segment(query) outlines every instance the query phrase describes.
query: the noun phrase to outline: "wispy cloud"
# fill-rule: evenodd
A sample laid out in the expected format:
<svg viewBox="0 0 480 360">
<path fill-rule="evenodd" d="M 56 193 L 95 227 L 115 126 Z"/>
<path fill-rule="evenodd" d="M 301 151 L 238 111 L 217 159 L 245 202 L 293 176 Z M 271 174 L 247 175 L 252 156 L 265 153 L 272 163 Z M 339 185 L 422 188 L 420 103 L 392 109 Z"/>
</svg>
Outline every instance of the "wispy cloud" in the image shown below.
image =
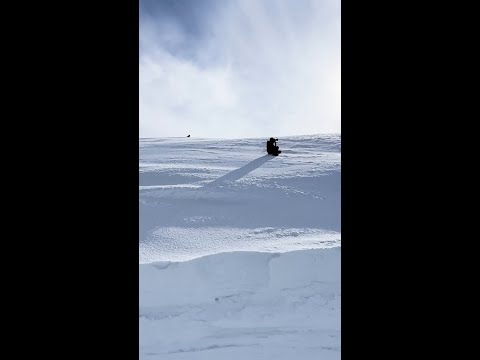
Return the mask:
<svg viewBox="0 0 480 360">
<path fill-rule="evenodd" d="M 143 0 L 141 4 L 148 5 L 141 9 L 140 34 L 140 135 L 144 137 L 167 136 L 182 136 L 188 133 L 202 137 L 248 137 L 329 132 L 340 132 L 340 1 L 322 0 L 241 0 L 219 1 L 159 1 L 160 5 Z"/>
</svg>

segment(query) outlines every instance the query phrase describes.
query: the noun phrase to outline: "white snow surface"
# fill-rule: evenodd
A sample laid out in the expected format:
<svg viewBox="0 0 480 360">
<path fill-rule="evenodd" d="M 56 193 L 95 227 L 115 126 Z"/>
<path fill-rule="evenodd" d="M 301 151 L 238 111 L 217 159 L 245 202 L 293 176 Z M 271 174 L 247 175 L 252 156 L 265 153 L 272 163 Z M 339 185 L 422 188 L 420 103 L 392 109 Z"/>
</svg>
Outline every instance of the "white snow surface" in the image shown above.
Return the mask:
<svg viewBox="0 0 480 360">
<path fill-rule="evenodd" d="M 279 139 L 278 144 L 283 152 L 277 157 L 267 155 L 265 149 L 266 139 L 240 139 L 236 140 L 180 138 L 140 139 L 139 190 L 140 224 L 139 234 L 140 290 L 139 297 L 140 359 L 340 359 L 340 328 L 341 292 L 340 281 L 341 245 L 340 214 L 341 140 L 339 134 L 326 135 L 294 136 Z"/>
</svg>

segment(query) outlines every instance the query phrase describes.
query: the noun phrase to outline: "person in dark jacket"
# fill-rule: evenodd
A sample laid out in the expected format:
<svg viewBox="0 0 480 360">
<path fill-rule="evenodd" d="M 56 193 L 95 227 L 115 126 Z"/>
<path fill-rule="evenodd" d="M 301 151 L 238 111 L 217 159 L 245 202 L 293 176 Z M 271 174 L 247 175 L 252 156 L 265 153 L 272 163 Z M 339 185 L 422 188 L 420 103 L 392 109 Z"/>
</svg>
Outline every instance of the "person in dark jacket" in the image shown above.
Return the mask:
<svg viewBox="0 0 480 360">
<path fill-rule="evenodd" d="M 272 137 L 267 141 L 267 153 L 272 155 L 277 156 L 277 155 L 282 152 L 279 150 L 279 146 L 276 145 L 276 141 L 278 141 L 279 140 Z"/>
</svg>

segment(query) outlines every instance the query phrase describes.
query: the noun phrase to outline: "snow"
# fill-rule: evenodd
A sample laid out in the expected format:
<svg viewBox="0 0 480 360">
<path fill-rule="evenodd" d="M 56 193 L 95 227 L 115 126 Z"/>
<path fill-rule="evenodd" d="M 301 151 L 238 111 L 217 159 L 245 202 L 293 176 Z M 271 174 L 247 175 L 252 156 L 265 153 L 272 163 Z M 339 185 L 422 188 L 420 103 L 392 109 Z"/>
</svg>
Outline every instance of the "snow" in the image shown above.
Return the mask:
<svg viewBox="0 0 480 360">
<path fill-rule="evenodd" d="M 140 359 L 319 359 L 340 359 L 340 264 L 341 254 L 340 189 L 341 163 L 340 134 L 278 138 L 282 153 L 276 158 L 265 153 L 265 139 L 240 139 L 234 140 L 182 138 L 140 139 L 139 197 L 140 215 L 139 245 L 140 277 L 139 311 L 140 337 Z"/>
</svg>

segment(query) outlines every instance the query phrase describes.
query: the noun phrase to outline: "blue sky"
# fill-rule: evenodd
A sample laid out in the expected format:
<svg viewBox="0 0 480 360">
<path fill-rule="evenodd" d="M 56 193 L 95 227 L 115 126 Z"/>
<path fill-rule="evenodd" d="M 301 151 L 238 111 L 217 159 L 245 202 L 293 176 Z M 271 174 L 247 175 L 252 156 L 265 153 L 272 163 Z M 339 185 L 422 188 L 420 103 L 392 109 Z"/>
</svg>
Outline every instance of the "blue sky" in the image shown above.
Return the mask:
<svg viewBox="0 0 480 360">
<path fill-rule="evenodd" d="M 183 136 L 229 138 L 282 136 L 341 132 L 341 84 L 340 1 L 324 0 L 140 0 L 140 41 L 139 60 L 140 92 L 140 137 Z"/>
</svg>

